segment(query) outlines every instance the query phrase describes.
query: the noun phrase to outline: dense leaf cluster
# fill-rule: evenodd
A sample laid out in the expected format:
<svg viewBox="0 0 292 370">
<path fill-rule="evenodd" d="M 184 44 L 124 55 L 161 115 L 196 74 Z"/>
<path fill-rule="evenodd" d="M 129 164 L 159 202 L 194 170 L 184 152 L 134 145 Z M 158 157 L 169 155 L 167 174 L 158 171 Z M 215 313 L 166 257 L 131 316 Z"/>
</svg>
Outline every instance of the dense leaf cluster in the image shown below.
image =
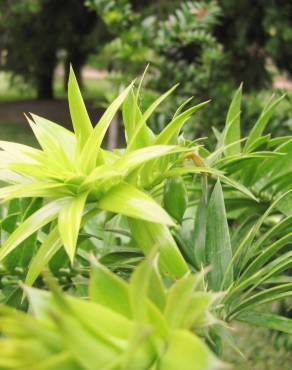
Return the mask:
<svg viewBox="0 0 292 370">
<path fill-rule="evenodd" d="M 140 107 L 142 78 L 137 85 L 134 81 L 111 103 L 95 127 L 90 121 L 74 73 L 71 69 L 68 87 L 68 99 L 74 132 L 33 114 L 27 119 L 41 147 L 37 148 L 4 141 L 0 142 L 0 167 L 2 210 L 0 259 L 1 269 L 0 346 L 1 352 L 0 369 L 36 368 L 50 369 L 176 369 L 181 366 L 186 370 L 215 369 L 222 366 L 213 353 L 220 355 L 224 343 L 236 347 L 225 323 L 238 320 L 292 334 L 292 323 L 290 319 L 258 309 L 263 304 L 281 301 L 291 296 L 292 283 L 289 274 L 292 264 L 291 244 L 292 158 L 292 136 L 273 137 L 265 131 L 271 117 L 283 98 L 271 98 L 245 139 L 241 134 L 241 112 L 242 86 L 235 93 L 226 117 L 226 123 L 222 132 L 216 131 L 217 144 L 213 150 L 208 150 L 201 139 L 186 141 L 181 134 L 182 128 L 197 110 L 206 109 L 207 101 L 186 109 L 189 99 L 182 103 L 162 131 L 154 133 L 147 123 L 154 112 L 174 92 L 175 86 L 160 96 L 144 111 Z M 113 118 L 121 108 L 125 130 L 126 148 L 109 150 L 102 147 L 102 142 Z M 45 273 L 46 281 L 52 293 L 45 292 L 45 285 L 41 273 L 49 269 L 66 293 L 61 293 L 54 280 Z M 29 304 L 29 313 L 22 313 L 9 306 L 25 310 Z M 20 290 L 19 281 L 24 281 L 25 288 Z"/>
</svg>

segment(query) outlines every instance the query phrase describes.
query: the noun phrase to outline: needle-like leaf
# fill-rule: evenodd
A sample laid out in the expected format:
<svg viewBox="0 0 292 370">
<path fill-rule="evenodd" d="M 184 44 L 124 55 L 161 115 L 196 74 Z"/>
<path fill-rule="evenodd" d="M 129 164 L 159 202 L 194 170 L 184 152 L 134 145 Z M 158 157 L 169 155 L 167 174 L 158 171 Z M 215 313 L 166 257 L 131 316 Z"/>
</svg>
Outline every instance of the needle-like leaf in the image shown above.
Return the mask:
<svg viewBox="0 0 292 370">
<path fill-rule="evenodd" d="M 65 249 L 72 263 L 74 258 L 77 240 L 83 212 L 86 200 L 88 193 L 84 193 L 72 198 L 72 199 L 68 198 L 66 205 L 60 210 L 58 218 L 58 226 L 61 238 Z"/>
<path fill-rule="evenodd" d="M 222 189 L 219 179 L 218 180 L 212 193 L 208 207 L 206 233 L 206 262 L 211 266 L 211 270 L 208 276 L 209 285 L 212 290 L 217 291 L 229 287 L 233 280 L 233 272 L 231 268 L 226 277 L 226 270 L 230 263 L 232 256 L 232 252 L 229 233 Z"/>
<path fill-rule="evenodd" d="M 239 140 L 241 139 L 240 128 L 240 112 L 242 93 L 242 84 L 241 84 L 235 94 L 233 98 L 227 114 L 225 130 L 224 139 L 224 145 L 228 145 L 236 141 L 239 143 L 226 149 L 226 155 L 232 155 L 237 154 L 241 152 L 241 146 Z"/>
<path fill-rule="evenodd" d="M 70 70 L 68 86 L 68 97 L 70 112 L 71 117 L 75 134 L 77 139 L 79 150 L 82 149 L 93 130 L 93 128 L 85 106 L 72 66 L 70 66 Z"/>
<path fill-rule="evenodd" d="M 0 249 L 0 261 L 2 260 L 18 246 L 24 240 L 42 227 L 50 222 L 55 219 L 62 208 L 67 202 L 66 198 L 50 202 L 41 208 L 24 221 L 9 237 Z"/>
</svg>

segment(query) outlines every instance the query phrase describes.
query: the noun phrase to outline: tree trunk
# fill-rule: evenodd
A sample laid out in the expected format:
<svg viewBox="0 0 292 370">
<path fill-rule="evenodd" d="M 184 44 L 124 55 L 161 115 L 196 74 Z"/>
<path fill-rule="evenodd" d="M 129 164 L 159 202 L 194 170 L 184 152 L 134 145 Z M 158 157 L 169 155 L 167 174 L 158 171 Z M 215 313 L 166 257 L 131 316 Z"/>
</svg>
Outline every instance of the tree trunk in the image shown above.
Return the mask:
<svg viewBox="0 0 292 370">
<path fill-rule="evenodd" d="M 119 119 L 117 115 L 115 115 L 109 127 L 108 134 L 108 139 L 107 146 L 109 150 L 112 150 L 117 148 L 118 147 L 119 135 Z"/>
<path fill-rule="evenodd" d="M 80 87 L 81 90 L 83 85 L 82 72 L 82 68 L 86 60 L 85 56 L 78 53 L 68 51 L 68 54 L 65 60 L 64 65 L 64 90 L 67 90 L 68 81 L 70 68 L 70 64 L 72 65 L 76 78 Z"/>
<path fill-rule="evenodd" d="M 37 98 L 40 99 L 53 99 L 54 97 L 53 84 L 54 75 L 52 70 L 51 73 L 47 73 L 44 75 L 38 76 L 37 85 Z"/>
</svg>

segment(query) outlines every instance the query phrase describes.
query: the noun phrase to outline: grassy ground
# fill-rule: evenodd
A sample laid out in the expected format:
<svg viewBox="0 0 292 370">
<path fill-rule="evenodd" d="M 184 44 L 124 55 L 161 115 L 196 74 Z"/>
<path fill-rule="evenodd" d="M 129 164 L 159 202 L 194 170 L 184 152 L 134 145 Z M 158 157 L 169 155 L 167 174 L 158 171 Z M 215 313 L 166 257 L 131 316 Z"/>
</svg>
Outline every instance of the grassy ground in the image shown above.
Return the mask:
<svg viewBox="0 0 292 370">
<path fill-rule="evenodd" d="M 0 102 L 5 101 L 13 101 L 18 100 L 23 97 L 28 98 L 34 98 L 34 93 L 32 89 L 28 88 L 20 87 L 16 85 L 12 87 L 9 82 L 10 82 L 10 76 L 9 74 L 4 72 L 0 72 Z"/>
</svg>

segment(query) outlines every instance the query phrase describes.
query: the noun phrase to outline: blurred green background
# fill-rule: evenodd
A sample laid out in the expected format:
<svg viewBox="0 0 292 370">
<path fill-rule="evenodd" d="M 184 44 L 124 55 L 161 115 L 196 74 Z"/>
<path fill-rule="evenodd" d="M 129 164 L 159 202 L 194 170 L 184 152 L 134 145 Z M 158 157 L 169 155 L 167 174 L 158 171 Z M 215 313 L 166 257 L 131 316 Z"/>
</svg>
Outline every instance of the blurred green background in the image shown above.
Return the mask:
<svg viewBox="0 0 292 370">
<path fill-rule="evenodd" d="M 213 136 L 212 127 L 222 128 L 225 120 L 226 110 L 233 92 L 238 85 L 243 81 L 245 95 L 242 114 L 243 132 L 250 127 L 272 93 L 279 94 L 289 91 L 269 129 L 279 135 L 291 131 L 291 108 L 292 40 L 292 2 L 288 0 L 221 0 L 215 1 L 135 0 L 0 0 L 0 132 L 2 139 L 32 142 L 22 112 L 32 111 L 70 127 L 66 99 L 66 84 L 69 66 L 71 62 L 82 87 L 92 119 L 96 121 L 104 105 L 115 96 L 120 88 L 142 73 L 149 62 L 150 66 L 145 79 L 143 94 L 144 108 L 159 94 L 179 82 L 176 94 L 164 104 L 151 123 L 154 130 L 161 129 L 174 112 L 177 105 L 192 95 L 197 102 L 212 98 L 211 106 L 199 113 L 187 127 L 186 134 L 191 137 L 202 136 Z M 120 135 L 114 132 L 116 144 Z"/>
<path fill-rule="evenodd" d="M 150 123 L 154 130 L 160 130 L 174 113 L 178 105 L 191 96 L 195 102 L 212 99 L 208 108 L 203 110 L 188 124 L 184 134 L 191 138 L 202 136 L 213 136 L 213 128 L 223 128 L 227 110 L 232 94 L 242 81 L 244 86 L 242 121 L 242 130 L 246 131 L 252 125 L 272 94 L 287 94 L 270 123 L 269 132 L 275 135 L 292 134 L 292 0 L 220 0 L 216 1 L 128 0 L 0 0 L 0 139 L 36 145 L 22 112 L 33 112 L 69 127 L 70 122 L 66 97 L 66 84 L 70 63 L 74 69 L 82 89 L 91 118 L 96 122 L 106 104 L 118 93 L 119 89 L 141 74 L 149 62 L 149 67 L 144 81 L 142 105 L 144 109 L 160 94 L 179 81 L 176 94 L 165 103 Z M 242 359 L 236 355 L 236 369 L 291 369 L 292 358 L 289 344 L 281 348 L 281 363 L 270 332 L 240 328 L 238 337 L 239 345 L 248 358 Z M 110 147 L 117 146 L 122 137 L 117 119 L 109 132 Z"/>
</svg>

